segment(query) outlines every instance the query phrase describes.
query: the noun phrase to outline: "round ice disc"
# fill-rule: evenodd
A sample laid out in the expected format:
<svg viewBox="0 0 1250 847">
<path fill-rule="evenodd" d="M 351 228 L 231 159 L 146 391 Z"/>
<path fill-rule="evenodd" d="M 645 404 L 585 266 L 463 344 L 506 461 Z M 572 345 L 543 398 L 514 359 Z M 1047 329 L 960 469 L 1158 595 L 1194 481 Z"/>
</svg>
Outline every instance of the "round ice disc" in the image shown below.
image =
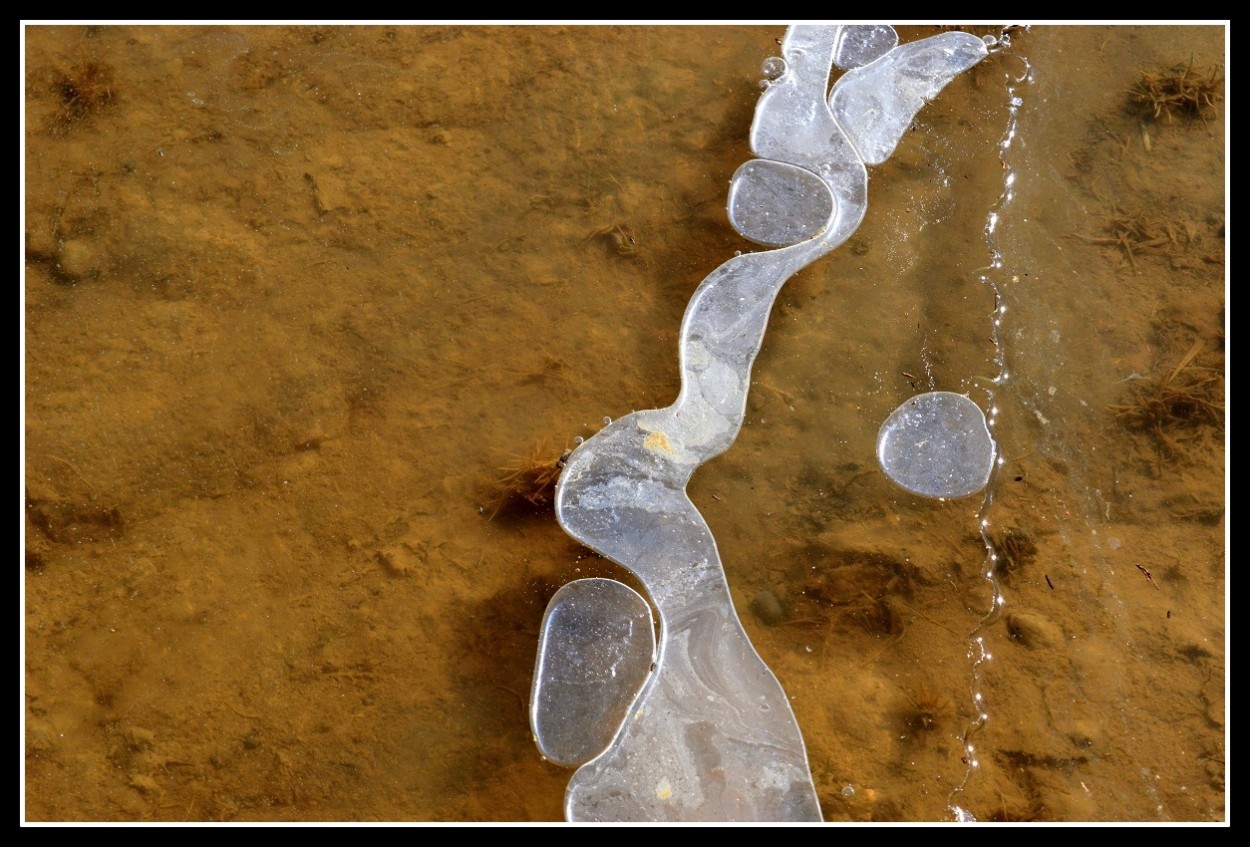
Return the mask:
<svg viewBox="0 0 1250 847">
<path fill-rule="evenodd" d="M 542 754 L 551 761 L 568 766 L 579 766 L 605 750 L 627 713 L 628 707 L 643 685 L 655 659 L 655 639 L 651 607 L 635 590 L 615 580 L 589 577 L 565 584 L 550 600 L 542 624 L 530 705 L 533 734 Z"/>
<path fill-rule="evenodd" d="M 886 474 L 901 487 L 919 495 L 944 499 L 964 497 L 978 492 L 987 484 L 995 459 L 995 447 L 982 409 L 966 396 L 951 392 L 931 392 L 912 397 L 892 412 L 880 429 L 877 441 L 878 459 Z"/>
<path fill-rule="evenodd" d="M 834 197 L 825 183 L 811 171 L 783 162 L 755 159 L 741 165 L 731 180 L 727 207 L 730 223 L 742 236 L 767 246 L 789 246 L 811 238 L 820 233 L 831 220 L 835 205 Z"/>
</svg>

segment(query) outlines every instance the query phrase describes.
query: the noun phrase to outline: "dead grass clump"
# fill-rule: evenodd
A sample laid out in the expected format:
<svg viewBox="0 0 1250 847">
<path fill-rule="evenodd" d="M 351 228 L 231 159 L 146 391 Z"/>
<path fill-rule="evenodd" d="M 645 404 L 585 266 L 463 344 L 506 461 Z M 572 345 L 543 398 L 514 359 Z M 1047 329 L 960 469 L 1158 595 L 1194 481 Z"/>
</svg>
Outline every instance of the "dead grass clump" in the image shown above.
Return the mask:
<svg viewBox="0 0 1250 847">
<path fill-rule="evenodd" d="M 555 488 L 567 458 L 567 453 L 552 457 L 553 451 L 537 444 L 527 456 L 511 455 L 500 468 L 500 476 L 492 485 L 492 509 L 488 517 L 492 520 L 501 515 L 520 515 L 548 509 L 553 500 Z"/>
<path fill-rule="evenodd" d="M 901 635 L 905 625 L 901 611 L 901 598 L 911 598 L 914 590 L 914 580 L 906 564 L 881 557 L 866 556 L 857 561 L 844 561 L 799 584 L 798 596 L 794 598 L 794 614 L 784 622 L 792 626 L 807 626 L 823 628 L 836 618 L 854 622 L 867 632 L 886 635 Z"/>
<path fill-rule="evenodd" d="M 90 114 L 114 102 L 116 92 L 113 69 L 106 64 L 92 60 L 83 60 L 72 66 L 69 70 L 57 72 L 53 80 L 53 87 L 59 99 L 59 107 L 53 118 L 52 131 L 54 135 L 61 135 Z"/>
<path fill-rule="evenodd" d="M 904 692 L 907 701 L 900 718 L 905 730 L 914 736 L 930 732 L 938 727 L 945 719 L 953 714 L 953 702 L 938 689 L 922 683 L 914 692 Z"/>
<path fill-rule="evenodd" d="M 1206 71 L 1195 70 L 1192 57 L 1188 64 L 1182 63 L 1163 70 L 1143 71 L 1129 93 L 1129 102 L 1132 107 L 1156 119 L 1165 116 L 1170 123 L 1178 116 L 1186 119 L 1205 118 L 1206 112 L 1213 111 L 1220 96 L 1223 83 L 1222 69 L 1216 66 Z"/>
<path fill-rule="evenodd" d="M 1223 373 L 1215 368 L 1199 366 L 1196 361 L 1203 344 L 1198 339 L 1165 378 L 1137 383 L 1128 402 L 1111 406 L 1110 410 L 1129 430 L 1149 433 L 1155 437 L 1161 457 L 1173 458 L 1178 454 L 1180 443 L 1207 428 L 1222 429 L 1224 420 Z"/>
<path fill-rule="evenodd" d="M 1119 249 L 1128 265 L 1136 270 L 1136 256 L 1153 253 L 1164 256 L 1175 255 L 1189 249 L 1199 237 L 1194 225 L 1182 219 L 1171 220 L 1149 216 L 1141 212 L 1124 212 L 1116 208 L 1106 217 L 1103 227 L 1105 235 L 1093 236 L 1077 233 L 1068 234 L 1089 244 Z"/>
<path fill-rule="evenodd" d="M 1033 538 L 1025 531 L 1016 527 L 1010 527 L 1000 534 L 992 537 L 993 547 L 997 557 L 996 573 L 1006 585 L 1011 585 L 1014 575 L 1035 558 L 1038 552 L 1038 548 Z"/>
</svg>

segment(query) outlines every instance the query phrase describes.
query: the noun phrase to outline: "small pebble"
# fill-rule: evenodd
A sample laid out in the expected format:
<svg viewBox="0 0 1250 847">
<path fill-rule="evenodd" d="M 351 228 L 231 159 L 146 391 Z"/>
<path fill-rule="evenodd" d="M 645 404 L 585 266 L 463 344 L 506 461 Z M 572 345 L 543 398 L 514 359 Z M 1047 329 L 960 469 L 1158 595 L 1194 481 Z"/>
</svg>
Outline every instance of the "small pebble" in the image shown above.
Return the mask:
<svg viewBox="0 0 1250 847">
<path fill-rule="evenodd" d="M 1011 638 L 1031 648 L 1060 646 L 1064 640 L 1062 629 L 1055 623 L 1039 613 L 1023 611 L 1007 613 L 1005 622 Z"/>
<path fill-rule="evenodd" d="M 86 242 L 81 240 L 69 240 L 62 244 L 57 256 L 57 264 L 62 273 L 67 277 L 76 281 L 98 276 L 100 269 L 100 262 L 96 250 Z"/>
<path fill-rule="evenodd" d="M 761 590 L 756 593 L 751 600 L 750 607 L 752 611 L 762 623 L 771 626 L 781 623 L 785 617 L 784 608 L 775 594 L 769 590 Z"/>
</svg>

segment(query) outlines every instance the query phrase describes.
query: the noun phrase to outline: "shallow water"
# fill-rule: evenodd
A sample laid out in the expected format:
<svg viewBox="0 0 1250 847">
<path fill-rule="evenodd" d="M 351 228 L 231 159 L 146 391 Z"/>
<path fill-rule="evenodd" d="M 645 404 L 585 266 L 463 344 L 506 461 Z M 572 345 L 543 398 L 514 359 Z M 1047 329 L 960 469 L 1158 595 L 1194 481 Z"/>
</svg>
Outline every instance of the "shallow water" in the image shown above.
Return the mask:
<svg viewBox="0 0 1250 847">
<path fill-rule="evenodd" d="M 781 28 L 41 27 L 26 28 L 25 819 L 559 821 L 569 772 L 540 758 L 525 714 L 542 608 L 567 579 L 620 573 L 560 532 L 542 486 L 517 490 L 610 416 L 668 404 L 677 393 L 676 334 L 690 292 L 735 250 L 753 250 L 725 222 L 726 182 L 742 161 L 763 59 L 774 54 Z M 734 448 L 696 473 L 689 492 L 713 528 L 745 627 L 793 700 L 826 820 L 1226 821 L 1225 245 L 1225 28 L 1216 27 L 1035 27 L 946 88 L 870 180 L 868 217 L 851 242 L 786 283 L 756 364 L 747 421 Z M 904 398 L 928 389 L 965 392 L 990 412 L 1004 461 L 983 497 L 938 503 L 895 488 L 874 463 L 877 427 Z M 1191 63 L 1213 83 L 1201 116 L 1143 113 L 1126 105 L 1142 73 Z M 933 28 L 901 27 L 904 42 Z"/>
</svg>

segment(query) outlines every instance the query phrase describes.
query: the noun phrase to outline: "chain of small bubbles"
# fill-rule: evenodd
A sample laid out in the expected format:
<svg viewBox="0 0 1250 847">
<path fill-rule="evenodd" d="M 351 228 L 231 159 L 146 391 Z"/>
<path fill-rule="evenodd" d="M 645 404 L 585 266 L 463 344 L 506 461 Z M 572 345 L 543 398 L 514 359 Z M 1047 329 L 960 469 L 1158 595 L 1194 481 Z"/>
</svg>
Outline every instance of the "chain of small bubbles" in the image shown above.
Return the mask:
<svg viewBox="0 0 1250 847">
<path fill-rule="evenodd" d="M 990 719 L 982 689 L 982 665 L 993 659 L 983 634 L 988 627 L 998 619 L 1005 601 L 996 573 L 999 558 L 992 536 L 989 516 L 997 480 L 1005 461 L 999 448 L 995 463 L 978 516 L 979 528 L 987 556 L 984 577 L 990 585 L 992 594 L 991 607 L 969 638 L 968 657 L 971 668 L 970 692 L 975 716 L 964 731 L 962 761 L 966 767 L 964 777 L 948 796 L 948 810 L 957 822 L 976 821 L 975 815 L 955 802 L 979 768 L 977 751 L 973 740 Z M 1002 323 L 1006 307 L 996 278 L 1002 273 L 1004 262 L 997 243 L 996 232 L 1002 212 L 1013 201 L 1016 176 L 1011 164 L 1010 152 L 1017 133 L 1019 113 L 1024 101 L 1019 92 L 1020 87 L 1032 82 L 1031 68 L 1024 59 L 1024 71 L 1017 77 L 1007 76 L 1008 116 L 1007 128 L 999 144 L 999 157 L 1003 168 L 1004 180 L 1002 193 L 987 217 L 984 236 L 992 259 L 978 277 L 994 294 L 991 335 L 995 349 L 994 359 L 999 373 L 991 381 L 994 388 L 1005 385 L 1010 377 L 1004 350 Z M 1003 30 L 999 37 L 987 36 L 985 40 L 991 54 L 1010 48 L 1009 30 Z M 995 431 L 999 411 L 993 387 L 986 390 L 989 410 L 987 422 L 992 435 Z"/>
</svg>

